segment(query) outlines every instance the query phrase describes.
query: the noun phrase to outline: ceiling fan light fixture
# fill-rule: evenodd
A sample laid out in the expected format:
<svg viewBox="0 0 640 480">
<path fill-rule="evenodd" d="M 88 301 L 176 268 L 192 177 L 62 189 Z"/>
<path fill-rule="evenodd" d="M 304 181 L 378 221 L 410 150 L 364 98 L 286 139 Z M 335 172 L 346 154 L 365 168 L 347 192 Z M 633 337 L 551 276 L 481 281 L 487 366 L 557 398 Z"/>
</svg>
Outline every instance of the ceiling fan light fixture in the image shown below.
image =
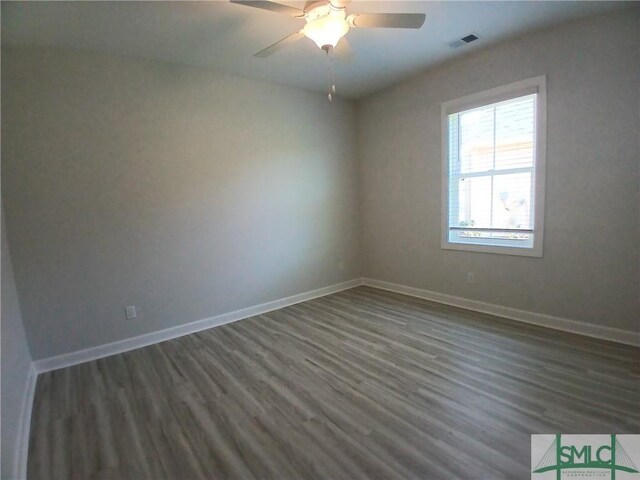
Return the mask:
<svg viewBox="0 0 640 480">
<path fill-rule="evenodd" d="M 341 38 L 348 32 L 350 27 L 345 18 L 343 10 L 310 20 L 303 29 L 302 33 L 316 43 L 321 48 L 328 46 L 335 47 Z"/>
</svg>

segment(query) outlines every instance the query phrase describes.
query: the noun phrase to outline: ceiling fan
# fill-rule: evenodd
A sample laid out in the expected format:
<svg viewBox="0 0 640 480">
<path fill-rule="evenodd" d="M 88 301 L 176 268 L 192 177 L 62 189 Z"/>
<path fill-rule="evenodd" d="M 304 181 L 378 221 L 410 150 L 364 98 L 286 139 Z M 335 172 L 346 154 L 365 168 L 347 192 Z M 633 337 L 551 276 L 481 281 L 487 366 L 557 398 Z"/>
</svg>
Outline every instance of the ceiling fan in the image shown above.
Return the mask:
<svg viewBox="0 0 640 480">
<path fill-rule="evenodd" d="M 303 10 L 297 8 L 266 0 L 230 0 L 231 3 L 267 10 L 305 20 L 306 23 L 302 29 L 289 35 L 255 54 L 255 57 L 264 58 L 296 42 L 304 37 L 311 39 L 328 54 L 340 43 L 340 47 L 336 50 L 340 57 L 349 58 L 353 55 L 347 41 L 343 38 L 351 28 L 398 28 L 419 29 L 425 22 L 425 13 L 375 13 L 347 14 L 347 5 L 350 0 L 332 0 L 308 1 Z M 335 92 L 335 87 L 331 78 L 329 98 L 331 101 L 331 92 Z"/>
<path fill-rule="evenodd" d="M 255 54 L 256 57 L 266 57 L 306 36 L 312 40 L 321 48 L 326 51 L 336 46 L 342 37 L 346 35 L 351 28 L 398 28 L 419 29 L 425 22 L 425 13 L 373 13 L 351 14 L 347 15 L 346 7 L 349 0 L 309 1 L 303 11 L 297 8 L 266 0 L 229 0 L 233 3 L 267 10 L 306 20 L 306 24 L 302 29 L 286 37 Z"/>
</svg>

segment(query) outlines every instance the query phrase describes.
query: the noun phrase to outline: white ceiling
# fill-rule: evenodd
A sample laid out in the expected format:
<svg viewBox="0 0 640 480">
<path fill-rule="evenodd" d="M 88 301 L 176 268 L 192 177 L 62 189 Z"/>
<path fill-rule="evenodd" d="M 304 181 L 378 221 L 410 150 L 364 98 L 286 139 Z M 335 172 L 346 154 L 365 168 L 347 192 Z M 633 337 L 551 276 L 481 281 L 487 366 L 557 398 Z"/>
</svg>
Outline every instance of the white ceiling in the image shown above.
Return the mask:
<svg viewBox="0 0 640 480">
<path fill-rule="evenodd" d="M 254 58 L 253 54 L 300 28 L 305 21 L 266 11 L 220 1 L 202 2 L 2 2 L 2 43 L 11 46 L 46 46 L 156 60 L 205 68 L 322 92 L 327 91 L 327 59 L 311 40 L 305 39 L 267 58 Z M 375 12 L 422 12 L 426 14 L 426 24 L 419 30 L 379 29 L 353 29 L 346 35 L 357 57 L 354 63 L 336 62 L 336 84 L 340 95 L 357 98 L 393 84 L 405 78 L 451 58 L 525 32 L 564 22 L 574 18 L 619 8 L 630 3 L 589 1 L 545 2 L 530 1 L 481 2 L 363 1 L 353 0 L 347 10 L 352 13 Z M 449 43 L 471 32 L 481 37 L 476 42 L 456 49 L 449 47 Z M 303 9 L 304 1 L 285 1 L 279 2 Z"/>
</svg>

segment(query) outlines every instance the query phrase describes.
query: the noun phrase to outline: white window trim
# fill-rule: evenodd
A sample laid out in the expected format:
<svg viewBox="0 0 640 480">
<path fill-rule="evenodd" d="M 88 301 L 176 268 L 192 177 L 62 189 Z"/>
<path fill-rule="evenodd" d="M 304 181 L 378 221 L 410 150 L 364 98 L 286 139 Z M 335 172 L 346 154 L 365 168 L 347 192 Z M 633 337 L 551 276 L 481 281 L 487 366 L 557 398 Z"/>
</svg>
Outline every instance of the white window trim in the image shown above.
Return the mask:
<svg viewBox="0 0 640 480">
<path fill-rule="evenodd" d="M 544 219 L 546 156 L 546 74 L 513 83 L 445 102 L 441 105 L 442 199 L 441 249 L 536 257 L 543 257 Z M 449 242 L 449 151 L 448 116 L 454 113 L 526 95 L 537 92 L 536 116 L 536 153 L 534 173 L 535 183 L 534 200 L 534 239 L 532 248 L 465 244 Z"/>
</svg>

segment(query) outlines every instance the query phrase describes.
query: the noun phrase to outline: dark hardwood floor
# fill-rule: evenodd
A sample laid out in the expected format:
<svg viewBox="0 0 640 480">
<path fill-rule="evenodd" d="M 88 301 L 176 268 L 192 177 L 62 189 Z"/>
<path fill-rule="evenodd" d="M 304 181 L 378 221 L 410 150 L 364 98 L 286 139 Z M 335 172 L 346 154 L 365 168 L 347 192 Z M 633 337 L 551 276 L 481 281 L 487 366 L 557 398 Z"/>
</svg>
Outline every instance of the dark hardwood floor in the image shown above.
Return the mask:
<svg viewBox="0 0 640 480">
<path fill-rule="evenodd" d="M 139 350 L 40 375 L 34 404 L 28 468 L 29 479 L 211 478 L 328 479 L 392 478 L 458 479 L 530 479 L 530 433 L 640 433 L 640 349 L 509 321 L 366 287 L 357 288 Z"/>
</svg>

